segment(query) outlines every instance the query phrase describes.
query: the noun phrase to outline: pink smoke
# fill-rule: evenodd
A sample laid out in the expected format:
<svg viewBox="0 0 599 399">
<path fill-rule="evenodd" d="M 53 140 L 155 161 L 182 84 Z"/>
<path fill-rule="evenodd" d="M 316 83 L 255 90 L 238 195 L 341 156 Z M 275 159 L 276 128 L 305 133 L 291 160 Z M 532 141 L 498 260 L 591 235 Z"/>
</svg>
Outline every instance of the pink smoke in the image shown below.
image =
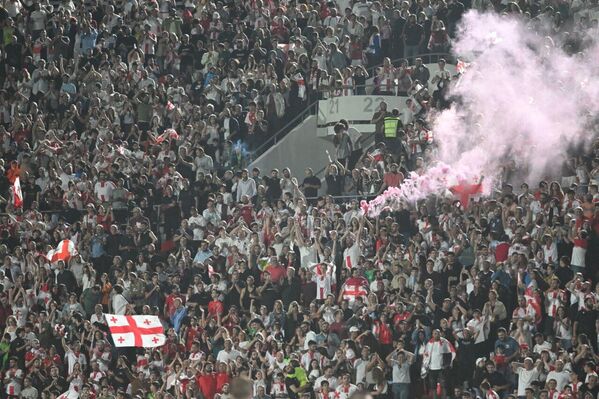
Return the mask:
<svg viewBox="0 0 599 399">
<path fill-rule="evenodd" d="M 447 189 L 461 180 L 477 180 L 480 175 L 485 175 L 485 191 L 489 192 L 493 184 L 501 181 L 502 168 L 513 161 L 521 174 L 532 179 L 539 178 L 557 171 L 561 166 L 569 147 L 588 143 L 593 137 L 590 117 L 599 111 L 599 70 L 597 62 L 599 52 L 596 46 L 574 56 L 567 55 L 550 39 L 536 34 L 540 29 L 530 30 L 524 21 L 514 16 L 502 16 L 471 11 L 464 16 L 457 40 L 452 44 L 457 57 L 465 57 L 470 63 L 465 73 L 453 83 L 450 94 L 460 98 L 459 104 L 434 116 L 433 129 L 439 147 L 437 161 L 421 175 L 411 174 L 400 188 L 390 189 L 368 204 L 368 214 L 376 216 L 386 205 L 394 208 L 403 202 L 413 203 L 430 195 L 448 195 Z"/>
</svg>

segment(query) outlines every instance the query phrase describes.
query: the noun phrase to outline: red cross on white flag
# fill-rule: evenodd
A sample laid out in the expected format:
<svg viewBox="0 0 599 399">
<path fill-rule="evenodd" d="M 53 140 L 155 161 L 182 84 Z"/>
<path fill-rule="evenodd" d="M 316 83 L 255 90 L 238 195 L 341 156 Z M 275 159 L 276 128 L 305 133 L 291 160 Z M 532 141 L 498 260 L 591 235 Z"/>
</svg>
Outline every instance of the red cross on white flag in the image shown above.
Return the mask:
<svg viewBox="0 0 599 399">
<path fill-rule="evenodd" d="M 132 316 L 118 315 L 113 315 L 107 314 L 106 318 L 109 329 L 116 347 L 158 347 L 164 345 L 166 340 L 162 324 L 157 316 L 136 315 Z"/>
<path fill-rule="evenodd" d="M 343 299 L 348 301 L 352 303 L 359 297 L 365 297 L 369 294 L 366 288 L 360 285 L 352 284 L 345 284 L 343 290 Z"/>
</svg>

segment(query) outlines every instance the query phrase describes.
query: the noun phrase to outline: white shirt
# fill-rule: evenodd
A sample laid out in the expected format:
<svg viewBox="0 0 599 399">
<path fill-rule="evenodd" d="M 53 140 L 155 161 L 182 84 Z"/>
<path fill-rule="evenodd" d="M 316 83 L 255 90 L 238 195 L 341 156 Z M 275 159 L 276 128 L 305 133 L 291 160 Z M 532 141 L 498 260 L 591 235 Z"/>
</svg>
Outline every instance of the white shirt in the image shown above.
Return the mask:
<svg viewBox="0 0 599 399">
<path fill-rule="evenodd" d="M 327 381 L 329 384 L 329 388 L 334 391 L 338 386 L 338 382 L 336 377 L 334 376 L 328 378 L 325 376 L 319 376 L 315 381 L 314 386 L 314 390 L 318 393 L 321 389 L 321 385 L 322 381 Z"/>
<path fill-rule="evenodd" d="M 393 359 L 392 362 L 393 363 L 392 380 L 393 383 L 411 383 L 410 374 L 410 364 L 406 361 L 400 364 L 397 360 Z"/>
<path fill-rule="evenodd" d="M 557 247 L 556 245 L 553 241 L 550 246 L 544 245 L 543 244 L 544 260 L 547 263 L 552 263 L 554 264 L 558 262 L 558 256 Z"/>
<path fill-rule="evenodd" d="M 241 354 L 240 352 L 234 349 L 232 349 L 228 352 L 224 349 L 220 351 L 219 352 L 217 356 L 217 361 L 220 362 L 228 363 L 230 361 L 235 361 Z"/>
<path fill-rule="evenodd" d="M 557 372 L 559 371 L 554 370 L 549 372 L 547 376 L 546 381 L 553 379 L 556 381 L 556 390 L 560 392 L 561 392 L 568 383 L 569 381 L 569 372 L 565 371 Z"/>
<path fill-rule="evenodd" d="M 68 372 L 70 375 L 73 371 L 75 363 L 79 362 L 83 370 L 84 366 L 88 363 L 84 355 L 80 352 L 77 354 L 75 353 L 71 350 L 70 350 L 64 354 L 67 362 L 68 368 Z"/>
<path fill-rule="evenodd" d="M 120 315 L 124 315 L 125 314 L 126 306 L 128 302 L 122 294 L 117 294 L 113 296 L 112 301 L 112 306 L 114 314 Z"/>
<path fill-rule="evenodd" d="M 199 214 L 195 216 L 191 216 L 188 220 L 189 225 L 193 227 L 193 239 L 194 241 L 198 241 L 202 240 L 204 235 L 203 230 L 202 228 L 206 226 L 206 221 L 203 217 L 203 216 Z"/>
<path fill-rule="evenodd" d="M 44 29 L 45 25 L 46 14 L 45 11 L 41 10 L 36 10 L 38 11 L 33 11 L 30 16 L 32 20 L 33 24 L 33 30 L 36 30 L 35 31 Z"/>
<path fill-rule="evenodd" d="M 343 253 L 343 258 L 344 266 L 350 269 L 358 265 L 361 254 L 359 243 L 357 241 L 350 247 L 345 249 Z"/>
<path fill-rule="evenodd" d="M 247 195 L 251 200 L 256 194 L 256 184 L 254 179 L 249 178 L 246 180 L 241 179 L 237 182 L 236 193 L 236 200 L 240 202 L 242 195 Z"/>
<path fill-rule="evenodd" d="M 94 187 L 94 192 L 97 198 L 102 202 L 109 202 L 112 198 L 112 192 L 116 187 L 114 183 L 110 181 L 106 181 L 102 182 L 98 181 Z"/>
<path fill-rule="evenodd" d="M 335 390 L 336 393 L 335 398 L 338 399 L 347 399 L 353 395 L 353 393 L 357 391 L 358 389 L 356 385 L 350 384 L 348 387 L 340 386 Z"/>
<path fill-rule="evenodd" d="M 518 384 L 517 395 L 520 396 L 525 396 L 525 389 L 529 387 L 532 382 L 538 380 L 540 376 L 540 372 L 535 368 L 530 369 L 532 370 L 527 370 L 523 367 L 519 367 L 516 371 L 519 376 L 518 380 Z"/>
<path fill-rule="evenodd" d="M 478 320 L 474 318 L 467 323 L 467 327 L 475 334 L 477 334 L 475 340 L 475 344 L 477 344 L 486 341 L 487 329 L 487 324 L 485 318 L 482 317 Z"/>
<path fill-rule="evenodd" d="M 452 358 L 456 357 L 455 356 L 455 350 L 451 344 L 447 339 L 441 337 L 439 341 L 435 341 L 432 339 L 426 344 L 424 352 L 424 356 L 423 367 L 427 366 L 426 367 L 430 370 L 439 370 L 443 369 L 443 355 L 449 353 L 453 353 Z"/>
</svg>

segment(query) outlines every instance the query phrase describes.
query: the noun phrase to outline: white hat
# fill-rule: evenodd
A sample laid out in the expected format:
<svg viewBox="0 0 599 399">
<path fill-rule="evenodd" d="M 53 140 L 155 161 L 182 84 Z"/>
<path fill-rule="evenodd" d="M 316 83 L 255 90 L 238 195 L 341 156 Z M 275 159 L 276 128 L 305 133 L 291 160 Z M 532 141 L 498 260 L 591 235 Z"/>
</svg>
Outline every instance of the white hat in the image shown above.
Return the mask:
<svg viewBox="0 0 599 399">
<path fill-rule="evenodd" d="M 350 328 L 349 331 L 350 332 L 358 332 L 360 331 L 358 327 L 357 327 L 354 326 Z"/>
</svg>

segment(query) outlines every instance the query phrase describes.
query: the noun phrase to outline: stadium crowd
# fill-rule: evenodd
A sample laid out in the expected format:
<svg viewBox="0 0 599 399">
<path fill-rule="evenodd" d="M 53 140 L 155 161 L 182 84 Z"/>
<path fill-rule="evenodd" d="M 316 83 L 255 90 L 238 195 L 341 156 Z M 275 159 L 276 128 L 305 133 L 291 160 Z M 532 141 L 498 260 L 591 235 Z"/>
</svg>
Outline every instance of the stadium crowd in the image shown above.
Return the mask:
<svg viewBox="0 0 599 399">
<path fill-rule="evenodd" d="M 0 9 L 0 132 L 2 213 L 0 217 L 0 366 L 2 398 L 54 398 L 66 392 L 81 398 L 170 398 L 237 399 L 228 383 L 237 375 L 252 379 L 254 399 L 348 399 L 360 391 L 380 399 L 435 398 L 597 399 L 599 216 L 595 205 L 599 198 L 599 145 L 576 154 L 564 167 L 563 180 L 511 187 L 511 166 L 505 166 L 504 181 L 492 198 L 463 203 L 440 197 L 369 219 L 360 212 L 359 201 L 401 184 L 406 172 L 423 170 L 432 162 L 435 143 L 427 127 L 435 108 L 445 108 L 449 74 L 427 75 L 427 53 L 447 52 L 461 14 L 470 8 L 517 14 L 561 37 L 573 52 L 593 41 L 598 4 L 581 0 L 538 2 L 436 0 L 303 2 L 266 0 L 241 1 L 47 0 L 4 0 Z M 256 149 L 313 100 L 330 95 L 362 94 L 368 75 L 374 75 L 376 91 L 410 95 L 411 114 L 396 121 L 397 113 L 382 106 L 372 118 L 377 127 L 376 148 L 362 148 L 345 121 L 335 126 L 337 148 L 323 182 L 308 169 L 302 177 L 289 170 L 244 170 L 248 150 Z M 160 348 L 116 349 L 107 328 L 105 314 L 160 315 L 168 341 Z M 50 262 L 47 254 L 68 238 L 77 248 L 68 261 Z M 19 177 L 23 206 L 15 206 L 14 184 Z M 437 89 L 431 96 L 421 86 L 430 79 Z"/>
</svg>

